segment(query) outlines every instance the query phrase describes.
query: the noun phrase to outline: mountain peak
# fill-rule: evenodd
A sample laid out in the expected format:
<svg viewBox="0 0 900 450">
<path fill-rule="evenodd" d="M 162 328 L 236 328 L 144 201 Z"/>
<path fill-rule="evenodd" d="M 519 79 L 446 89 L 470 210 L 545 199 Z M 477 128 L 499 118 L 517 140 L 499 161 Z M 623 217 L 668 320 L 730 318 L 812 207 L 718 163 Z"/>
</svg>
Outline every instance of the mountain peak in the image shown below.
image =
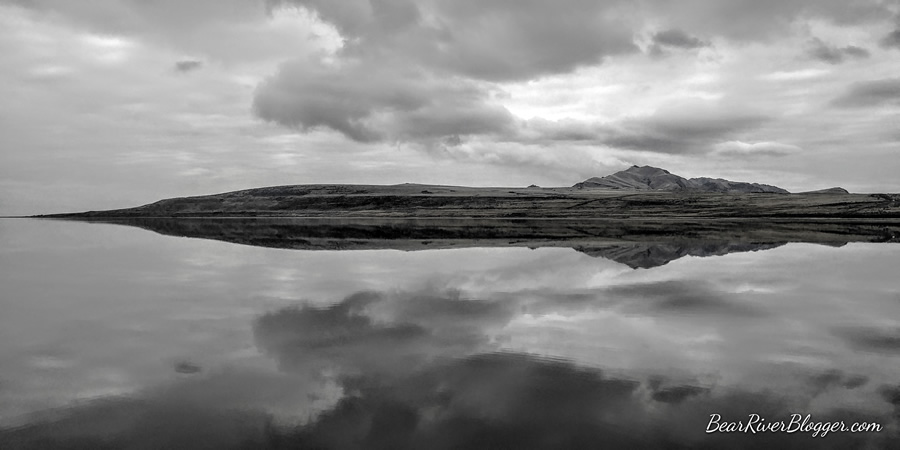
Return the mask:
<svg viewBox="0 0 900 450">
<path fill-rule="evenodd" d="M 670 174 L 670 172 L 664 169 L 659 168 L 651 166 L 641 166 L 634 165 L 622 172 L 633 173 L 648 174 Z"/>
<path fill-rule="evenodd" d="M 625 190 L 649 190 L 690 191 L 732 193 L 789 193 L 785 190 L 774 186 L 755 183 L 737 182 L 716 178 L 699 178 L 687 179 L 671 173 L 667 170 L 651 166 L 641 166 L 633 165 L 627 169 L 607 176 L 590 178 L 573 186 L 580 189 L 587 188 L 595 188 Z"/>
</svg>

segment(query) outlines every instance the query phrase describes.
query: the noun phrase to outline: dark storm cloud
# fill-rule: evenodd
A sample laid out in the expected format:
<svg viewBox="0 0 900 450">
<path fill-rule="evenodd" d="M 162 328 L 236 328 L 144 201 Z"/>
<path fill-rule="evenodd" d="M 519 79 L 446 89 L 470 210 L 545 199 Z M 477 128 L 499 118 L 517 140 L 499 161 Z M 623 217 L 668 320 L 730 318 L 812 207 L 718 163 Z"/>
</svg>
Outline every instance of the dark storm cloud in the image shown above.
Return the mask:
<svg viewBox="0 0 900 450">
<path fill-rule="evenodd" d="M 199 69 L 203 66 L 203 62 L 198 60 L 184 60 L 175 62 L 175 71 L 184 73 Z"/>
<path fill-rule="evenodd" d="M 362 61 L 349 61 L 333 66 L 318 66 L 314 63 L 295 61 L 283 65 L 277 74 L 259 86 L 254 99 L 254 109 L 261 118 L 303 131 L 325 126 L 359 142 L 438 139 L 452 136 L 502 133 L 512 129 L 514 119 L 511 113 L 491 99 L 491 92 L 474 82 L 455 78 L 442 78 L 418 69 L 392 63 L 372 65 Z"/>
<path fill-rule="evenodd" d="M 887 105 L 900 105 L 900 78 L 892 78 L 855 83 L 848 88 L 845 93 L 833 100 L 832 104 L 839 107 L 861 107 Z"/>
<path fill-rule="evenodd" d="M 878 42 L 884 48 L 893 48 L 900 49 L 900 28 L 891 32 Z"/>
<path fill-rule="evenodd" d="M 809 42 L 809 48 L 807 52 L 810 57 L 832 64 L 840 64 L 849 58 L 858 59 L 868 58 L 871 55 L 869 51 L 861 47 L 853 46 L 837 47 L 826 43 L 820 39 L 816 38 Z"/>
</svg>

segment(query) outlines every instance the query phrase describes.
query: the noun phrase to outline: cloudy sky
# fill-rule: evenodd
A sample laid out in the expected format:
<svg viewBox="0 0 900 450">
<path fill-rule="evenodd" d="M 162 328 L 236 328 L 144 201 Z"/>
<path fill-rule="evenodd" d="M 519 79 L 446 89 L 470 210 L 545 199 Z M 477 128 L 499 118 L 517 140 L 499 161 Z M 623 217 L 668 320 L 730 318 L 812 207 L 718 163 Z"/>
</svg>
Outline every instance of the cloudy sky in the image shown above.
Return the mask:
<svg viewBox="0 0 900 450">
<path fill-rule="evenodd" d="M 157 0 L 0 0 L 0 214 L 24 214 L 134 206 L 167 197 L 210 193 L 267 185 L 313 183 L 423 183 L 489 186 L 566 186 L 636 164 L 660 166 L 683 176 L 709 176 L 774 184 L 793 191 L 841 186 L 856 192 L 900 192 L 900 0 L 638 0 Z"/>
</svg>

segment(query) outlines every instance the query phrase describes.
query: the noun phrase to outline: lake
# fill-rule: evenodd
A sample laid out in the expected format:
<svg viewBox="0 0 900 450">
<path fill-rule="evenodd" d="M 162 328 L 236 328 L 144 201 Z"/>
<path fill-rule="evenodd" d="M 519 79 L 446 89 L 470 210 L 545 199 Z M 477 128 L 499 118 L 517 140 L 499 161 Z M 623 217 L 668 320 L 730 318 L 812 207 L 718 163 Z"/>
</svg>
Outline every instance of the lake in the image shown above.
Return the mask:
<svg viewBox="0 0 900 450">
<path fill-rule="evenodd" d="M 169 236 L 123 225 L 4 218 L 0 222 L 0 448 L 795 448 L 897 448 L 900 444 L 900 244 L 850 243 L 842 246 L 799 243 L 762 247 L 703 257 L 687 255 L 641 266 L 571 248 L 482 247 L 410 251 L 383 249 L 333 250 L 290 250 Z M 880 431 L 853 432 L 823 429 L 841 421 L 846 426 L 878 424 Z"/>
</svg>

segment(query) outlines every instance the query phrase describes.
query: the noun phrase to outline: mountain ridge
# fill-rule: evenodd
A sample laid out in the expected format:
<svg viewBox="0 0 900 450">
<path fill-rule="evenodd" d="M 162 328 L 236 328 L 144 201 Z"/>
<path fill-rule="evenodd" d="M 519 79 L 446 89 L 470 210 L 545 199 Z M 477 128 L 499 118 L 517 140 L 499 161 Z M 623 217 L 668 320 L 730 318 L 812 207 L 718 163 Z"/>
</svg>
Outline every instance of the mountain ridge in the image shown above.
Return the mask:
<svg viewBox="0 0 900 450">
<path fill-rule="evenodd" d="M 640 166 L 634 165 L 628 169 L 602 177 L 593 177 L 572 186 L 579 189 L 591 188 L 621 190 L 652 190 L 709 192 L 724 193 L 766 193 L 789 194 L 790 192 L 782 188 L 765 184 L 733 181 L 717 178 L 701 177 L 688 179 L 674 174 L 664 169 L 651 166 Z"/>
</svg>

